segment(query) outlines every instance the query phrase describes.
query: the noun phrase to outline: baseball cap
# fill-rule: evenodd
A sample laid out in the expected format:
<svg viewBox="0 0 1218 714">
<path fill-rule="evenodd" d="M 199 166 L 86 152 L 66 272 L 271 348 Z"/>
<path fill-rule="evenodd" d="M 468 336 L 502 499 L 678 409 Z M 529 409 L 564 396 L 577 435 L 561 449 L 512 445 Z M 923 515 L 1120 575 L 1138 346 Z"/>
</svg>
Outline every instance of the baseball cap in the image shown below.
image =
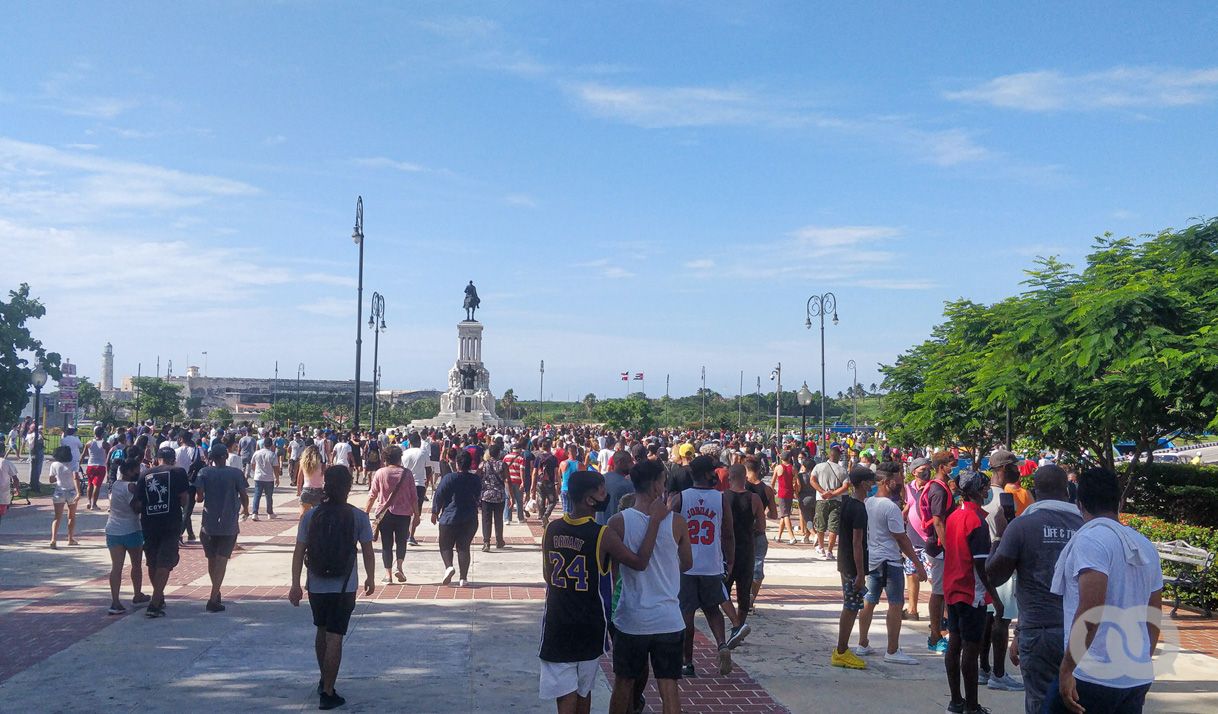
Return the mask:
<svg viewBox="0 0 1218 714">
<path fill-rule="evenodd" d="M 918 469 L 922 467 L 930 465 L 930 460 L 924 457 L 920 457 L 911 461 L 909 466 L 910 472 L 916 471 Z"/>
<path fill-rule="evenodd" d="M 977 472 L 961 472 L 958 484 L 961 493 L 966 497 L 976 496 L 988 492 L 990 488 L 990 479 L 984 474 Z"/>
<path fill-rule="evenodd" d="M 688 443 L 683 443 L 677 447 L 677 454 L 679 458 L 693 458 L 696 454 L 696 452 L 693 445 Z"/>
<path fill-rule="evenodd" d="M 997 468 L 1016 463 L 1019 459 L 1011 451 L 1003 449 L 997 449 L 989 456 L 989 465 L 991 469 Z"/>
</svg>

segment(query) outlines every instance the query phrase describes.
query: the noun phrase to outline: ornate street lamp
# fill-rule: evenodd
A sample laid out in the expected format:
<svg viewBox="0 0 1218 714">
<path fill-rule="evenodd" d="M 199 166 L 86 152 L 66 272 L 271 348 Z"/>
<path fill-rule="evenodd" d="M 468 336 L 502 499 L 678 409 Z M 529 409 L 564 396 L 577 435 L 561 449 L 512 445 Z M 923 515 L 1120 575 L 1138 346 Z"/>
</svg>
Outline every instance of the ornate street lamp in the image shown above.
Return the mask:
<svg viewBox="0 0 1218 714">
<path fill-rule="evenodd" d="M 385 305 L 383 296 L 378 292 L 373 293 L 368 326 L 374 331 L 373 400 L 370 429 L 375 432 L 378 411 L 379 369 L 378 365 L 379 353 L 379 334 L 387 328 L 384 319 L 384 313 Z"/>
<path fill-rule="evenodd" d="M 839 322 L 836 310 L 836 296 L 831 292 L 827 292 L 821 295 L 814 295 L 807 300 L 805 328 L 812 329 L 812 317 L 819 317 L 820 325 L 821 366 L 822 378 L 821 401 L 821 447 L 827 442 L 825 411 L 825 397 L 826 393 L 825 378 L 825 348 L 824 335 L 826 314 L 832 314 L 832 321 L 835 326 Z"/>
<path fill-rule="evenodd" d="M 807 442 L 806 435 L 806 407 L 811 404 L 814 395 L 809 389 L 805 381 L 797 393 L 797 400 L 801 407 L 801 448 L 805 448 Z"/>
</svg>

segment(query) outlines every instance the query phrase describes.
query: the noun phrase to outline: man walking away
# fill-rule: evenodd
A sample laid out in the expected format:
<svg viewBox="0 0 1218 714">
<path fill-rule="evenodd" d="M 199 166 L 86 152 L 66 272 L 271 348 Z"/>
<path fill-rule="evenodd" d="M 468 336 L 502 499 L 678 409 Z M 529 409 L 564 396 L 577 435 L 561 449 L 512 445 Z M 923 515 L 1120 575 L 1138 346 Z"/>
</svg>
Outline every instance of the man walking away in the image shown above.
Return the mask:
<svg viewBox="0 0 1218 714">
<path fill-rule="evenodd" d="M 281 475 L 281 467 L 278 459 L 273 450 L 273 444 L 270 437 L 263 438 L 262 448 L 253 454 L 253 462 L 255 493 L 253 505 L 253 521 L 259 521 L 258 510 L 261 498 L 265 495 L 266 499 L 266 511 L 268 518 L 272 519 L 276 517 L 273 508 L 273 499 L 274 489 L 279 483 Z"/>
<path fill-rule="evenodd" d="M 655 545 L 648 567 L 642 571 L 620 568 L 621 592 L 612 618 L 618 633 L 614 636 L 613 659 L 614 684 L 609 710 L 611 714 L 625 714 L 644 710 L 642 691 L 646 681 L 649 661 L 662 701 L 664 714 L 678 714 L 681 710 L 678 682 L 680 678 L 684 627 L 679 598 L 681 573 L 693 565 L 689 531 L 681 514 L 667 513 L 659 524 Z M 655 500 L 663 501 L 665 490 L 665 472 L 658 462 L 647 462 L 632 473 L 635 490 L 635 504 L 611 518 L 608 527 L 616 532 L 629 550 L 640 552 L 654 516 L 650 516 Z"/>
<path fill-rule="evenodd" d="M 728 600 L 724 579 L 725 561 L 729 573 L 734 567 L 735 548 L 732 515 L 721 492 L 713 486 L 715 463 L 710 456 L 698 456 L 691 462 L 690 469 L 694 485 L 673 496 L 671 500 L 672 511 L 682 514 L 688 525 L 694 565 L 681 576 L 680 600 L 686 628 L 684 647 L 683 677 L 696 677 L 693 662 L 694 617 L 697 610 L 702 611 L 714 637 L 718 651 L 720 675 L 725 675 L 731 672 L 731 652 L 727 641 L 723 615 L 719 606 Z"/>
<path fill-rule="evenodd" d="M 1017 635 L 1018 661 L 1025 689 L 1025 714 L 1040 714 L 1046 695 L 1064 657 L 1064 641 L 1062 597 L 1050 591 L 1055 566 L 1062 551 L 1084 522 L 1077 507 L 1068 501 L 1067 473 L 1055 464 L 1036 469 L 1033 475 L 1034 485 L 1038 499 L 1008 525 L 994 554 L 987 563 L 987 574 L 995 588 L 1002 586 L 1013 574 L 1017 575 L 1015 594 L 1020 615 Z"/>
<path fill-rule="evenodd" d="M 986 577 L 985 567 L 991 548 L 991 542 L 981 505 L 990 487 L 990 478 L 978 472 L 963 472 L 958 487 L 963 500 L 961 507 L 952 512 L 947 519 L 942 546 L 944 550 L 943 595 L 948 617 L 949 645 L 944 660 L 951 698 L 946 711 L 950 714 L 989 714 L 978 702 L 979 655 L 985 629 L 987 604 L 993 603 L 996 618 L 1001 619 L 1004 614 L 1002 603 Z M 963 678 L 963 697 L 961 690 L 961 678 Z"/>
<path fill-rule="evenodd" d="M 356 543 L 360 546 L 365 574 L 363 594 L 370 597 L 375 591 L 375 558 L 370 520 L 365 513 L 346 501 L 353 483 L 351 472 L 345 464 L 328 467 L 323 476 L 326 501 L 301 516 L 292 565 L 292 583 L 288 597 L 293 606 L 298 606 L 302 598 L 301 571 L 308 560 L 308 597 L 316 629 L 315 652 L 320 672 L 318 685 L 319 709 L 327 710 L 342 706 L 346 700 L 335 691 L 335 682 L 341 665 L 342 645 L 356 601 L 357 571 Z"/>
<path fill-rule="evenodd" d="M 824 558 L 833 559 L 840 528 L 840 510 L 844 497 L 851 487 L 846 478 L 846 468 L 840 463 L 841 453 L 841 446 L 834 446 L 830 448 L 829 460 L 816 465 L 812 471 L 811 484 L 820 497 L 815 506 L 814 530 L 817 534 L 816 549 Z"/>
<path fill-rule="evenodd" d="M 1045 712 L 1078 714 L 1099 712 L 1140 713 L 1154 678 L 1152 657 L 1160 637 L 1162 574 L 1159 556 L 1153 544 L 1138 532 L 1119 523 L 1118 512 L 1121 491 L 1116 474 L 1101 468 L 1092 468 L 1078 477 L 1078 503 L 1084 523 L 1064 548 L 1054 570 L 1051 592 L 1062 596 L 1065 652 L 1056 680 L 1050 685 Z M 1119 647 L 1124 642 L 1122 650 L 1109 652 L 1109 646 Z"/>
<path fill-rule="evenodd" d="M 188 495 L 186 471 L 175 466 L 176 453 L 173 448 L 167 447 L 158 450 L 158 464 L 138 479 L 135 494 L 144 534 L 144 552 L 154 593 L 144 615 L 150 619 L 165 616 L 164 590 L 171 572 L 179 562 L 179 539 L 183 511 Z"/>
<path fill-rule="evenodd" d="M 196 501 L 203 504 L 200 539 L 208 564 L 208 572 L 212 588 L 205 610 L 209 612 L 223 612 L 225 608 L 221 601 L 221 588 L 225 575 L 228 561 L 232 556 L 239 530 L 239 514 L 248 509 L 247 484 L 241 470 L 225 466 L 229 451 L 222 443 L 215 442 L 209 452 L 210 466 L 202 469 L 196 479 Z"/>
<path fill-rule="evenodd" d="M 434 469 L 431 463 L 431 448 L 422 446 L 421 436 L 417 431 L 413 431 L 407 436 L 410 447 L 403 451 L 401 459 L 401 466 L 411 473 L 414 480 L 416 493 L 415 512 L 413 521 L 410 526 L 409 545 L 417 547 L 419 543 L 415 538 L 415 533 L 421 520 L 422 505 L 426 500 L 426 492 L 434 473 Z"/>
<path fill-rule="evenodd" d="M 863 609 L 867 558 L 867 512 L 864 501 L 871 486 L 875 481 L 875 475 L 868 467 L 856 466 L 850 470 L 847 480 L 852 492 L 843 498 L 840 513 L 840 537 L 837 555 L 837 568 L 841 577 L 843 596 L 843 605 L 839 620 L 837 645 L 831 656 L 831 666 L 853 669 L 866 669 L 866 663 L 847 647 L 858 611 Z"/>
</svg>

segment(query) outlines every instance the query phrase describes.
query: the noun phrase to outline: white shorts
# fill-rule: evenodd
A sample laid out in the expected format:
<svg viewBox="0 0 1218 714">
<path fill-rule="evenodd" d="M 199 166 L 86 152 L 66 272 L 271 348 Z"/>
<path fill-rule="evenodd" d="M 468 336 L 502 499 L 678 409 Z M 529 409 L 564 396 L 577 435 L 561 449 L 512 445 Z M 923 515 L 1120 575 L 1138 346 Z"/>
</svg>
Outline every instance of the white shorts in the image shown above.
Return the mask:
<svg viewBox="0 0 1218 714">
<path fill-rule="evenodd" d="M 545 700 L 553 700 L 575 692 L 582 698 L 589 695 L 593 686 L 599 666 L 599 660 L 559 663 L 540 660 L 540 679 L 539 698 Z"/>
</svg>

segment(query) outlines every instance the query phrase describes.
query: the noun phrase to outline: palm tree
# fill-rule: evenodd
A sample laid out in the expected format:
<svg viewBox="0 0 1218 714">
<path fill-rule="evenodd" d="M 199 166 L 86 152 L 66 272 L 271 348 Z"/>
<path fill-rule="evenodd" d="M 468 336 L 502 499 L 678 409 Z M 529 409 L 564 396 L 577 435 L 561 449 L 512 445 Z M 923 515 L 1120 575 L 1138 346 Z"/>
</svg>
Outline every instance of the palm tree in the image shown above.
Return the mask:
<svg viewBox="0 0 1218 714">
<path fill-rule="evenodd" d="M 501 403 L 505 412 L 506 410 L 508 419 L 513 419 L 513 407 L 516 401 L 516 397 L 512 388 L 508 388 L 504 393 L 501 399 Z"/>
<path fill-rule="evenodd" d="M 588 393 L 583 398 L 581 402 L 586 412 L 588 418 L 592 418 L 593 411 L 598 401 L 596 395 L 593 393 Z"/>
</svg>

